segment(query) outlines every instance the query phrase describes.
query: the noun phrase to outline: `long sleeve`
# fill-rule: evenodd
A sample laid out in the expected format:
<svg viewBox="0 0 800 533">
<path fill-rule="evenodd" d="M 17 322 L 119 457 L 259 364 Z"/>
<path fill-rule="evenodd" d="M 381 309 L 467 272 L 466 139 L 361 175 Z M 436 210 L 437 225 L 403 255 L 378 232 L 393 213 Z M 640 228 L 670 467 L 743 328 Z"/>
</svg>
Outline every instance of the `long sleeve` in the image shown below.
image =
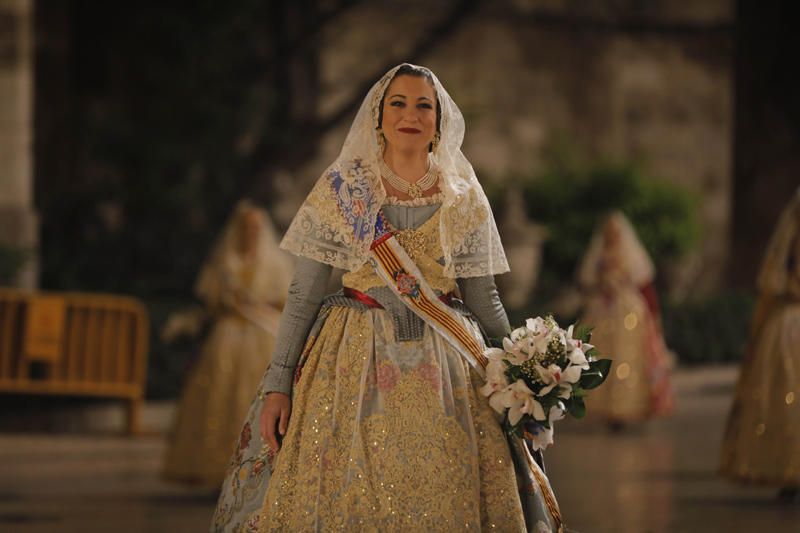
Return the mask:
<svg viewBox="0 0 800 533">
<path fill-rule="evenodd" d="M 464 302 L 475 316 L 487 335 L 494 338 L 506 336 L 510 331 L 510 326 L 506 312 L 502 304 L 492 275 L 470 278 L 462 278 L 458 280 L 459 285 Z"/>
<path fill-rule="evenodd" d="M 315 320 L 320 308 L 332 270 L 331 266 L 306 258 L 298 258 L 294 276 L 289 288 L 287 300 L 281 318 L 271 365 L 265 377 L 264 392 L 281 392 L 290 395 L 294 371 L 309 331 Z"/>
<path fill-rule="evenodd" d="M 507 315 L 501 301 L 493 276 L 484 276 L 473 278 L 463 278 L 458 280 L 464 302 L 476 317 L 488 336 L 495 338 L 499 338 L 507 335 L 511 329 Z M 545 468 L 543 452 L 530 450 L 536 462 L 545 473 Z"/>
</svg>

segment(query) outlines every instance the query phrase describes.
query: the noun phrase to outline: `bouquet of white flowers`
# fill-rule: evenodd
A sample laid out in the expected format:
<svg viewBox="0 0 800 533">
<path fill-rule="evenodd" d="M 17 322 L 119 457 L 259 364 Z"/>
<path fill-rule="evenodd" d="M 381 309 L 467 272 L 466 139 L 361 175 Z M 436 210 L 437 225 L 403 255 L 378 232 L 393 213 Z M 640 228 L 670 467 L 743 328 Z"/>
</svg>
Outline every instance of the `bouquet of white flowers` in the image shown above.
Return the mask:
<svg viewBox="0 0 800 533">
<path fill-rule="evenodd" d="M 564 331 L 551 316 L 528 319 L 524 327 L 517 328 L 507 337 L 502 339 L 502 348 L 488 348 L 485 353 L 489 361 L 486 370 L 487 383 L 480 389 L 494 410 L 504 415 L 503 426 L 510 435 L 527 438 L 534 450 L 541 450 L 553 443 L 553 423 L 568 414 L 581 419 L 586 411 L 584 400 L 587 391 L 601 385 L 608 374 L 611 364 L 610 359 L 597 359 L 597 350 L 589 343 L 592 328 L 570 326 Z"/>
</svg>

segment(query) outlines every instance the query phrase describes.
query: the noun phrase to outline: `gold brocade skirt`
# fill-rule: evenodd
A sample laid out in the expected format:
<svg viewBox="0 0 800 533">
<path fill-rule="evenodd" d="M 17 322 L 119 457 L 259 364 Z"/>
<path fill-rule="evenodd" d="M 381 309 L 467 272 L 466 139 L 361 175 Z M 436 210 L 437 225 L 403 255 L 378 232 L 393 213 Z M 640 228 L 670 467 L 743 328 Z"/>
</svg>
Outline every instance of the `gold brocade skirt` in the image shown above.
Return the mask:
<svg viewBox="0 0 800 533">
<path fill-rule="evenodd" d="M 581 322 L 594 326 L 591 343 L 596 346 L 602 357 L 610 358 L 613 362 L 610 375 L 602 386 L 591 391 L 587 398 L 587 410 L 590 416 L 599 416 L 611 421 L 634 422 L 669 412 L 672 402 L 672 395 L 669 383 L 669 362 L 664 341 L 659 332 L 645 300 L 638 290 L 623 287 L 609 298 L 597 292 L 588 299 Z"/>
<path fill-rule="evenodd" d="M 215 488 L 221 485 L 230 460 L 231 449 L 238 436 L 252 400 L 275 346 L 275 337 L 244 319 L 234 315 L 225 315 L 217 320 L 203 348 L 199 359 L 190 373 L 182 393 L 166 456 L 163 474 L 166 479 Z"/>
<path fill-rule="evenodd" d="M 769 484 L 782 487 L 800 487 L 800 302 L 785 302 L 777 306 L 768 316 L 757 337 L 752 342 L 752 352 L 742 366 L 733 406 L 723 443 L 721 470 L 723 474 L 740 481 Z"/>
<path fill-rule="evenodd" d="M 525 523 L 508 445 L 492 410 L 476 390 L 480 383 L 459 354 L 428 327 L 421 341 L 395 342 L 392 321 L 384 310 L 333 308 L 308 356 L 295 389 L 290 426 L 276 459 L 261 511 L 247 525 L 254 531 L 483 531 L 525 531 Z"/>
</svg>

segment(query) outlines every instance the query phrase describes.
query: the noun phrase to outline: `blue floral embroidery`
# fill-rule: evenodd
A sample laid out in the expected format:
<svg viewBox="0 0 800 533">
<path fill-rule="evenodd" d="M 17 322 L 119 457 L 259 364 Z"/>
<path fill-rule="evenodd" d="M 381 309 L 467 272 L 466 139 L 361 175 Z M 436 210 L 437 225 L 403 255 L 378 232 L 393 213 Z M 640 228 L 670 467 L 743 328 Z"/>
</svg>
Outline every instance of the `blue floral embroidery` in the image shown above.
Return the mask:
<svg viewBox="0 0 800 533">
<path fill-rule="evenodd" d="M 369 236 L 374 229 L 369 215 L 374 211 L 374 205 L 376 201 L 372 185 L 371 175 L 362 165 L 362 159 L 353 159 L 351 167 L 346 170 L 346 177 L 337 169 L 331 170 L 329 174 L 330 183 L 334 191 L 339 209 L 347 224 L 353 228 L 354 237 L 359 240 Z"/>
<path fill-rule="evenodd" d="M 383 211 L 379 211 L 376 220 L 374 235 L 374 240 L 376 240 L 383 236 L 392 231 L 389 224 L 384 215 Z"/>
</svg>

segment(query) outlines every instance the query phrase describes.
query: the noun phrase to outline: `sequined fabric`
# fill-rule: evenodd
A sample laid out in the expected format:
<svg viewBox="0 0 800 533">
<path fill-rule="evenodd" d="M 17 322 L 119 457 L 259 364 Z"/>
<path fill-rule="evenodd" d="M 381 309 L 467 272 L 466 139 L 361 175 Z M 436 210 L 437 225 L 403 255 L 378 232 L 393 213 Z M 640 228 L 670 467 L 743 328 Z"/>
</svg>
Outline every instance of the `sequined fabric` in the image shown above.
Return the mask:
<svg viewBox="0 0 800 533">
<path fill-rule="evenodd" d="M 282 317 L 276 346 L 270 371 L 265 378 L 265 390 L 290 394 L 292 376 L 309 329 L 314 320 L 325 293 L 332 267 L 303 257 L 297 259 L 295 274 L 290 287 L 286 306 Z M 458 283 L 464 300 L 488 335 L 492 337 L 501 337 L 511 331 L 492 276 L 459 279 Z M 439 210 L 439 195 L 417 199 L 415 206 L 408 207 L 402 202 L 391 199 L 382 209 L 393 228 L 405 230 L 419 229 Z M 422 323 L 405 305 L 398 301 L 391 291 L 382 284 L 363 291 L 379 301 L 389 310 L 396 321 L 396 332 L 398 340 L 421 339 Z M 372 287 L 378 279 L 367 270 L 362 268 L 355 281 L 351 281 L 351 286 L 358 286 L 362 280 L 368 280 L 363 286 Z M 439 287 L 451 287 L 450 280 L 443 280 Z M 433 256 L 437 253 L 435 245 L 427 252 Z M 430 227 L 423 234 L 430 236 Z"/>
<path fill-rule="evenodd" d="M 418 341 L 396 342 L 391 314 L 383 309 L 369 308 L 353 300 L 339 304 L 335 297 L 326 299 L 320 318 L 312 328 L 297 370 L 289 429 L 278 454 L 273 454 L 258 434 L 258 422 L 265 392 L 260 388 L 235 449 L 212 524 L 212 531 L 239 532 L 304 531 L 525 531 L 553 524 L 537 482 L 511 450 L 493 411 L 477 389 L 482 384 L 460 354 L 426 324 Z M 475 322 L 464 315 L 464 326 L 477 338 L 482 337 Z"/>
<path fill-rule="evenodd" d="M 257 429 L 266 388 L 260 387 L 235 450 L 211 527 L 213 532 L 342 531 L 547 531 L 552 522 L 538 484 L 510 448 L 495 414 L 484 397 L 476 391 L 483 384 L 456 350 L 425 323 L 413 340 L 398 342 L 391 310 L 368 308 L 354 300 L 338 306 L 336 298 L 327 298 L 297 365 L 290 424 L 280 451 L 275 455 L 263 442 Z M 417 263 L 433 287 L 447 293 L 457 288 L 455 280 L 444 275 L 439 234 L 440 209 L 416 229 L 422 237 Z M 343 276 L 343 285 L 378 297 L 382 284 L 369 266 Z M 476 322 L 459 314 L 470 334 L 482 339 Z"/>
<path fill-rule="evenodd" d="M 800 487 L 800 400 L 800 297 L 784 298 L 778 300 L 765 315 L 764 322 L 752 340 L 752 350 L 742 366 L 733 409 L 728 424 L 723 444 L 721 470 L 726 476 L 740 481 L 769 484 L 779 487 Z"/>
<path fill-rule="evenodd" d="M 443 266 L 440 262 L 443 254 L 439 234 L 439 229 L 441 209 L 437 209 L 434 214 L 418 227 L 405 229 L 398 232 L 397 236 L 398 240 L 404 247 L 420 269 L 425 273 L 427 281 L 432 288 L 444 294 L 456 290 L 457 285 L 454 279 L 445 275 Z M 370 264 L 366 263 L 356 271 L 345 273 L 342 278 L 343 287 L 349 287 L 365 293 L 375 287 L 384 287 L 384 283 Z"/>
<path fill-rule="evenodd" d="M 456 281 L 444 275 L 444 268 L 441 263 L 442 251 L 438 235 L 441 209 L 436 209 L 430 217 L 418 226 L 397 230 L 395 236 L 417 265 L 426 272 L 428 281 L 433 289 L 442 295 L 456 290 Z M 342 278 L 343 286 L 368 294 L 380 302 L 391 315 L 395 326 L 395 339 L 402 342 L 421 339 L 424 322 L 402 303 L 396 297 L 377 274 L 371 264 L 367 263 L 357 271 L 345 273 Z M 410 208 L 401 210 L 409 213 Z"/>
<path fill-rule="evenodd" d="M 275 336 L 230 310 L 219 314 L 203 347 L 199 358 L 188 377 L 178 408 L 176 421 L 170 436 L 170 445 L 166 454 L 163 475 L 167 479 L 216 488 L 222 483 L 230 458 L 231 444 L 239 434 L 252 399 L 275 345 Z M 242 269 L 238 286 L 247 287 L 252 277 L 250 270 Z M 223 297 L 232 299 L 233 295 L 225 293 Z"/>
<path fill-rule="evenodd" d="M 392 325 L 383 310 L 362 311 L 334 308 L 309 356 L 296 389 L 292 424 L 276 461 L 272 481 L 259 514 L 258 531 L 312 531 L 340 529 L 350 531 L 478 531 L 494 527 L 501 531 L 525 531 L 525 526 L 509 449 L 491 410 L 475 390 L 474 379 L 462 359 L 450 346 L 429 331 L 419 343 L 393 343 Z"/>
<path fill-rule="evenodd" d="M 593 325 L 592 342 L 603 356 L 613 360 L 611 372 L 603 386 L 591 391 L 587 398 L 587 409 L 591 416 L 603 417 L 610 421 L 627 422 L 639 421 L 667 412 L 671 409 L 672 397 L 668 379 L 668 363 L 665 345 L 645 299 L 637 288 L 628 284 L 619 284 L 611 288 L 607 286 L 605 291 L 596 291 L 589 296 L 580 322 Z"/>
</svg>

